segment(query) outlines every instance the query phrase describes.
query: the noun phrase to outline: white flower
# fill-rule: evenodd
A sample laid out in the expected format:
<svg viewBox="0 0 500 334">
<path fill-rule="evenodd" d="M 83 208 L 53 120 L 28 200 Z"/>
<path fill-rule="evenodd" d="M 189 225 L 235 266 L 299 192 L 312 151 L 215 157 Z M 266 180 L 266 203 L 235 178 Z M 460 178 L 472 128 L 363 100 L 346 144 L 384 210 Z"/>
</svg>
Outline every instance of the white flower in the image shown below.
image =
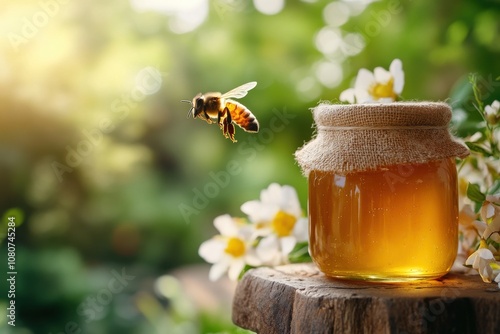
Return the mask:
<svg viewBox="0 0 500 334">
<path fill-rule="evenodd" d="M 500 288 L 500 270 L 497 274 L 495 279 L 493 280 L 498 283 L 499 290 Z"/>
<path fill-rule="evenodd" d="M 500 109 L 500 101 L 496 100 L 490 105 L 487 105 L 484 109 L 487 116 L 496 116 L 498 113 Z"/>
<path fill-rule="evenodd" d="M 464 204 L 459 213 L 459 232 L 460 234 L 458 246 L 458 254 L 466 258 L 472 253 L 472 249 L 476 247 L 479 237 L 483 232 L 486 227 L 486 224 L 480 221 L 474 220 L 477 218 L 477 214 L 473 210 L 469 204 Z"/>
<path fill-rule="evenodd" d="M 474 162 L 468 161 L 464 164 L 462 166 L 459 172 L 459 181 L 461 194 L 465 196 L 466 192 L 466 188 L 469 183 L 475 184 L 479 184 L 481 189 L 483 192 L 487 189 L 489 185 L 493 184 L 496 180 L 494 174 L 490 171 L 500 170 L 500 159 L 487 159 L 483 157 L 478 157 Z M 495 131 L 498 132 L 500 135 L 500 131 Z M 465 139 L 467 141 L 471 140 Z"/>
<path fill-rule="evenodd" d="M 500 106 L 500 101 L 496 100 L 490 105 L 487 105 L 484 109 L 485 113 L 485 117 L 488 122 L 492 124 L 497 124 L 497 123 L 500 119 L 500 112 L 499 114 Z"/>
<path fill-rule="evenodd" d="M 494 256 L 491 250 L 487 246 L 485 241 L 481 239 L 480 247 L 472 254 L 468 257 L 465 263 L 467 265 L 471 265 L 473 269 L 477 270 L 481 276 L 484 282 L 491 283 L 493 279 L 493 270 L 490 264 L 496 264 Z"/>
<path fill-rule="evenodd" d="M 265 264 L 272 265 L 278 265 L 288 262 L 288 256 L 298 242 L 305 241 L 308 239 L 308 223 L 307 218 L 303 217 L 297 194 L 294 188 L 290 186 L 281 186 L 273 182 L 269 187 L 261 192 L 260 200 L 256 200 L 247 202 L 242 205 L 241 210 L 248 215 L 250 220 L 255 226 L 257 235 L 262 237 L 256 249 L 258 256 Z"/>
<path fill-rule="evenodd" d="M 483 233 L 483 238 L 490 238 L 496 242 L 500 242 L 500 195 L 487 195 L 485 200 L 481 208 L 480 213 L 482 220 L 486 223 L 486 227 Z"/>
<path fill-rule="evenodd" d="M 215 236 L 211 239 L 202 243 L 199 249 L 199 255 L 206 261 L 213 264 L 210 270 L 209 275 L 210 280 L 214 281 L 218 279 L 227 272 L 230 280 L 236 280 L 246 264 L 257 266 L 261 265 L 261 261 L 257 257 L 252 246 L 255 240 L 253 236 L 252 225 L 244 223 L 228 215 L 222 215 L 214 219 L 214 225 L 221 234 Z"/>
<path fill-rule="evenodd" d="M 349 88 L 340 93 L 340 98 L 339 96 L 340 101 L 348 102 L 348 103 L 352 104 L 356 103 L 355 89 L 353 88 Z"/>
<path fill-rule="evenodd" d="M 363 68 L 359 70 L 355 83 L 354 88 L 350 88 L 342 92 L 339 100 L 351 103 L 389 102 L 396 101 L 397 97 L 401 94 L 404 84 L 404 74 L 401 60 L 395 58 L 390 65 L 389 72 L 381 67 L 376 67 L 373 73 L 368 70 Z"/>
</svg>

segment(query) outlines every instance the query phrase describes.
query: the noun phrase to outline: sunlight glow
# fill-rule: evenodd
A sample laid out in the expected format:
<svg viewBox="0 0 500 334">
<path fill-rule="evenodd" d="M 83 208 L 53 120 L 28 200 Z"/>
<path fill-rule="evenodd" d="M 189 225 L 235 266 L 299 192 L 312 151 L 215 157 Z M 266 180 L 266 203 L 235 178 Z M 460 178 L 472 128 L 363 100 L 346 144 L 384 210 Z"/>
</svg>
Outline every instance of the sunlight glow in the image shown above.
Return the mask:
<svg viewBox="0 0 500 334">
<path fill-rule="evenodd" d="M 163 81 L 162 75 L 159 70 L 151 66 L 149 66 L 140 70 L 136 76 L 135 81 L 135 85 L 137 89 L 141 92 L 146 95 L 150 95 L 155 93 L 159 91 L 162 85 Z"/>
<path fill-rule="evenodd" d="M 173 33 L 182 34 L 192 31 L 201 25 L 205 21 L 208 16 L 209 8 L 209 0 L 185 0 L 181 1 L 175 0 L 129 0 L 133 9 L 139 12 L 150 11 L 155 11 L 171 17 L 169 21 L 169 27 Z"/>
</svg>

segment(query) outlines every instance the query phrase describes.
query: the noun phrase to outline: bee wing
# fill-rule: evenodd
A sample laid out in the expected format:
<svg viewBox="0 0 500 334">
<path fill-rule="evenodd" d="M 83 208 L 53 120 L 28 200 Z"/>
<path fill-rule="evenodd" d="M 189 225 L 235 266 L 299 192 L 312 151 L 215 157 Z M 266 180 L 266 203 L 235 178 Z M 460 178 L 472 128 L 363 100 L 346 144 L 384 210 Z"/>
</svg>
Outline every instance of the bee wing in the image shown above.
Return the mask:
<svg viewBox="0 0 500 334">
<path fill-rule="evenodd" d="M 243 97 L 247 95 L 248 91 L 254 88 L 257 84 L 257 82 L 253 81 L 255 82 L 249 82 L 231 90 L 228 92 L 222 95 L 221 98 L 233 98 L 238 99 Z"/>
</svg>

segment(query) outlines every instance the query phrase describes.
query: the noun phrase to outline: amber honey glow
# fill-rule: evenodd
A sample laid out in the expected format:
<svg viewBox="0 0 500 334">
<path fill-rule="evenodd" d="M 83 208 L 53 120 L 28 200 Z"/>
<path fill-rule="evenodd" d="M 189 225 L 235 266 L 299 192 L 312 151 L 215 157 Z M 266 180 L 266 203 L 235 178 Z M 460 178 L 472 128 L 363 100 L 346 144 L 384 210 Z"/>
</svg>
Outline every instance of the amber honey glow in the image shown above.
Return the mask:
<svg viewBox="0 0 500 334">
<path fill-rule="evenodd" d="M 447 273 L 453 264 L 457 252 L 458 214 L 457 179 L 455 162 L 451 158 L 422 164 L 398 165 L 378 170 L 338 175 L 331 172 L 310 171 L 309 180 L 310 251 L 314 261 L 327 276 L 353 279 L 392 281 L 405 281 L 439 277 Z"/>
</svg>

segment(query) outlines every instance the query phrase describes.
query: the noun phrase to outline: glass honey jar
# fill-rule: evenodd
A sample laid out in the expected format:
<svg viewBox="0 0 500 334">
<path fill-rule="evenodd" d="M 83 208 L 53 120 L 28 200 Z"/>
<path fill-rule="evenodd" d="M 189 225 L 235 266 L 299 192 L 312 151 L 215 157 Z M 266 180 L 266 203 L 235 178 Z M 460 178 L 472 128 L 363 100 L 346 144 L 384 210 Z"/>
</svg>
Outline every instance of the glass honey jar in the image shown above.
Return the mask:
<svg viewBox="0 0 500 334">
<path fill-rule="evenodd" d="M 327 276 L 342 278 L 396 282 L 440 277 L 448 272 L 456 258 L 458 238 L 458 196 L 455 157 L 465 157 L 468 153 L 467 148 L 454 140 L 447 129 L 452 113 L 447 104 L 423 102 L 419 103 L 407 103 L 340 105 L 321 104 L 313 110 L 317 131 L 316 137 L 296 152 L 296 158 L 308 178 L 309 250 L 314 261 Z"/>
</svg>

